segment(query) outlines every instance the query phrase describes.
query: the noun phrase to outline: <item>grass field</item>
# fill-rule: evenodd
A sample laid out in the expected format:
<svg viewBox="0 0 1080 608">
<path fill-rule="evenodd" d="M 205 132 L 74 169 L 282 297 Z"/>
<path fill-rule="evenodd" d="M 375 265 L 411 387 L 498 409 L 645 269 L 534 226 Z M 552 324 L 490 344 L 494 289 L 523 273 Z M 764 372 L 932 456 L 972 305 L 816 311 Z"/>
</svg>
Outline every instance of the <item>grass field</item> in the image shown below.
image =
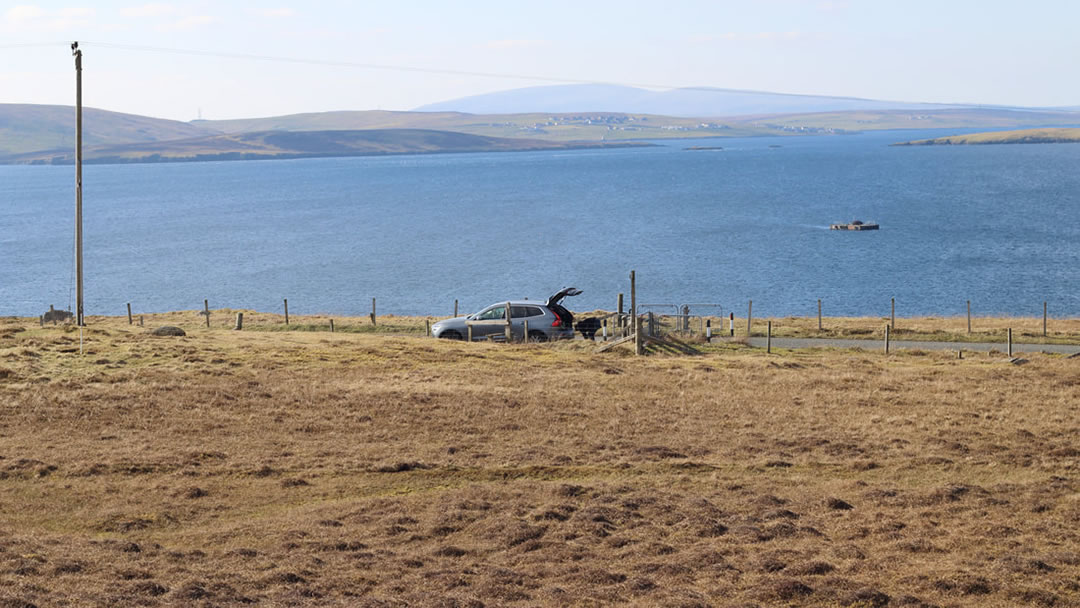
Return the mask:
<svg viewBox="0 0 1080 608">
<path fill-rule="evenodd" d="M 621 349 L 599 355 L 585 342 L 520 345 L 436 341 L 421 336 L 424 318 L 380 317 L 374 334 L 367 319 L 335 319 L 339 332 L 317 331 L 328 318 L 293 317 L 310 331 L 283 331 L 280 317 L 247 313 L 244 332 L 230 331 L 233 311 L 213 311 L 211 329 L 192 311 L 146 317 L 147 327 L 129 326 L 126 319 L 92 317 L 81 358 L 78 330 L 24 319 L 0 319 L 0 606 L 490 606 L 1075 606 L 1080 605 L 1080 359 L 1034 354 L 1020 367 L 990 355 L 957 360 L 947 353 L 812 351 L 768 355 L 736 344 L 701 346 L 701 355 L 636 357 Z M 186 338 L 153 337 L 147 329 L 165 323 L 184 326 Z"/>
</svg>

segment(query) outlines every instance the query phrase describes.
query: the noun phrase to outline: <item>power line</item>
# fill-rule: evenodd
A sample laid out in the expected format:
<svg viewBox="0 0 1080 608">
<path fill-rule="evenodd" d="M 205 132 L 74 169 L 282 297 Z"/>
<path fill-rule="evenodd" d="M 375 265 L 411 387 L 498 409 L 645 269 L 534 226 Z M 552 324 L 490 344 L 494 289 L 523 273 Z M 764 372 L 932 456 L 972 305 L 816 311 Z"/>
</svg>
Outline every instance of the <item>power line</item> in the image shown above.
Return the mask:
<svg viewBox="0 0 1080 608">
<path fill-rule="evenodd" d="M 926 106 L 978 108 L 1010 108 L 1002 105 L 958 102 L 916 102 L 896 100 L 887 100 L 841 95 L 825 95 L 813 93 L 789 93 L 749 89 L 702 86 L 683 86 L 668 84 L 574 78 L 498 72 L 491 72 L 370 63 L 229 52 L 88 41 L 80 41 L 83 46 L 88 45 L 117 50 L 270 62 L 391 71 L 498 79 L 570 84 L 589 84 L 667 90 L 674 89 L 710 93 L 722 93 L 753 94 L 792 97 L 814 97 L 824 99 Z M 0 49 L 15 48 L 49 47 L 70 44 L 66 41 L 53 43 L 24 43 L 0 44 Z"/>
<path fill-rule="evenodd" d="M 132 51 L 259 61 L 394 71 L 416 73 L 518 80 L 555 83 L 607 85 L 651 89 L 674 89 L 714 93 L 763 94 L 796 97 L 810 96 L 829 99 L 863 101 L 882 101 L 858 97 L 792 93 L 779 93 L 768 91 L 701 86 L 682 86 L 665 84 L 572 78 L 496 72 L 490 72 L 356 62 L 228 52 L 85 41 L 81 41 L 81 45 L 91 45 L 103 48 Z M 914 103 L 910 102 L 893 102 L 898 103 Z M 945 105 L 941 104 L 924 104 L 929 105 Z"/>
<path fill-rule="evenodd" d="M 71 43 L 67 41 L 61 42 L 49 42 L 27 43 L 10 43 L 0 44 L 0 49 L 23 48 L 51 47 L 60 45 L 67 46 Z"/>
</svg>

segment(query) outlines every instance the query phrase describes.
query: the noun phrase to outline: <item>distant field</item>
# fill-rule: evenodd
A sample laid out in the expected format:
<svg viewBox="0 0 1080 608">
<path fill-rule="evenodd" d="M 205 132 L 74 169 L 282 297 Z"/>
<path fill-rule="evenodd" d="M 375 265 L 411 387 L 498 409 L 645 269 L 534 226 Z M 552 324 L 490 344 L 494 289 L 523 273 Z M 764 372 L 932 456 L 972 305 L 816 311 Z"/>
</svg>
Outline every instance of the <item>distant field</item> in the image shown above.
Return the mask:
<svg viewBox="0 0 1080 608">
<path fill-rule="evenodd" d="M 942 145 L 978 145 L 1001 144 L 1054 143 L 1073 143 L 1080 142 L 1080 128 L 1044 128 L 1033 129 L 979 133 L 913 141 L 895 144 L 901 146 Z"/>
<path fill-rule="evenodd" d="M 413 128 L 446 130 L 483 136 L 540 139 L 553 141 L 651 139 L 721 136 L 749 136 L 782 134 L 781 130 L 753 125 L 733 124 L 729 121 L 612 112 L 546 113 L 479 115 L 450 112 L 345 111 L 280 116 L 276 117 L 217 121 L 194 121 L 195 125 L 228 133 L 268 130 L 302 131 L 328 129 Z"/>
<path fill-rule="evenodd" d="M 417 129 L 370 129 L 347 131 L 270 131 L 208 136 L 190 139 L 87 147 L 84 151 L 84 163 L 164 162 L 364 156 L 408 154 L 547 150 L 636 146 L 649 144 L 625 142 L 559 142 L 525 139 L 500 138 L 452 132 Z M 22 164 L 74 164 L 73 151 L 49 151 L 44 153 L 31 153 L 9 157 L 8 162 Z"/>
<path fill-rule="evenodd" d="M 62 148 L 75 149 L 75 108 L 68 106 L 21 104 L 0 104 L 0 163 L 5 156 L 50 149 Z M 83 143 L 87 146 L 148 142 L 204 136 L 213 132 L 205 128 L 178 121 L 166 120 L 89 108 L 84 108 Z"/>
<path fill-rule="evenodd" d="M 800 114 L 781 114 L 715 118 L 694 118 L 596 111 L 486 115 L 443 112 L 342 111 L 235 120 L 178 122 L 89 109 L 84 110 L 84 144 L 88 162 L 147 162 L 177 160 L 218 160 L 277 157 L 325 156 L 442 151 L 478 151 L 477 140 L 465 145 L 467 136 L 517 140 L 531 143 L 488 145 L 487 150 L 538 149 L 536 141 L 554 144 L 681 138 L 773 136 L 828 134 L 886 129 L 985 128 L 1080 124 L 1080 113 L 974 109 L 854 111 Z M 67 163 L 74 155 L 74 109 L 69 107 L 0 104 L 0 163 Z M 362 130 L 404 132 L 453 132 L 460 137 L 453 150 L 446 149 L 447 141 L 436 146 L 406 136 L 396 141 L 349 143 L 311 134 L 302 145 L 294 138 L 290 145 L 270 141 L 288 139 L 284 132 L 328 133 Z"/>
<path fill-rule="evenodd" d="M 701 348 L 702 355 L 634 357 L 624 349 L 598 355 L 583 341 L 533 345 L 467 344 L 410 336 L 328 332 L 328 317 L 294 316 L 307 331 L 231 331 L 233 311 L 212 311 L 210 330 L 195 311 L 144 316 L 149 327 L 172 322 L 189 331 L 185 338 L 157 338 L 119 318 L 90 317 L 84 357 L 74 327 L 38 327 L 35 319 L 0 319 L 0 602 L 6 605 L 541 606 L 1074 606 L 1080 604 L 1080 450 L 1080 360 L 1033 353 L 1027 366 L 1008 365 L 1001 356 L 956 360 L 950 353 L 826 351 L 767 354 L 735 343 Z M 282 329 L 280 316 L 248 313 L 251 329 Z M 386 317 L 378 325 L 422 328 L 424 319 Z M 367 318 L 337 319 L 337 327 L 371 327 Z"/>
</svg>

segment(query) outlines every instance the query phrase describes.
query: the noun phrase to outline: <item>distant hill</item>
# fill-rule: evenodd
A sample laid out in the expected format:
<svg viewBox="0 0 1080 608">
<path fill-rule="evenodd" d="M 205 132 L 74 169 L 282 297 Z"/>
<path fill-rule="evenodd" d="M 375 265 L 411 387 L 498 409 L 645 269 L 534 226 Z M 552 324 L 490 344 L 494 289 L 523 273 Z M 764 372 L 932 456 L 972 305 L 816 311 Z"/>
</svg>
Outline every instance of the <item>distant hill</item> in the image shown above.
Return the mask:
<svg viewBox="0 0 1080 608">
<path fill-rule="evenodd" d="M 940 109 L 954 106 L 934 104 L 895 102 L 845 97 L 798 95 L 713 88 L 684 88 L 659 91 L 624 86 L 597 84 L 578 84 L 529 87 L 461 98 L 422 106 L 414 110 L 424 112 L 441 112 L 452 111 L 476 114 L 504 114 L 546 112 L 611 112 L 638 113 L 685 117 L 721 117 L 757 114 L 792 113 L 897 109 Z"/>
<path fill-rule="evenodd" d="M 198 126 L 226 133 L 272 130 L 305 131 L 334 129 L 411 128 L 451 131 L 494 137 L 514 137 L 560 141 L 675 138 L 673 137 L 750 136 L 783 134 L 783 130 L 749 124 L 730 124 L 693 118 L 607 112 L 541 113 L 496 115 L 453 112 L 342 111 L 300 114 L 263 118 L 192 122 Z"/>
<path fill-rule="evenodd" d="M 16 104 L 0 104 L 0 157 L 28 152 L 69 147 L 74 149 L 75 129 L 75 109 L 71 106 Z M 204 136 L 216 132 L 206 127 L 178 121 L 166 120 L 83 107 L 83 138 L 84 146 L 149 142 Z"/>
<path fill-rule="evenodd" d="M 654 114 L 590 111 L 512 114 L 474 114 L 455 112 L 348 111 L 300 114 L 272 117 L 185 123 L 84 108 L 84 149 L 88 162 L 138 162 L 173 160 L 421 153 L 431 151 L 538 149 L 539 143 L 580 146 L 580 142 L 608 143 L 632 140 L 832 134 L 884 129 L 964 128 L 981 130 L 1080 126 L 1080 112 L 977 108 L 922 108 L 918 109 L 864 110 L 810 113 L 757 114 L 719 118 L 674 117 Z M 70 163 L 74 145 L 74 109 L 67 106 L 0 105 L 0 162 Z M 340 134 L 358 131 L 387 131 L 366 136 Z M 284 133 L 308 133 L 307 137 L 290 139 Z"/>
<path fill-rule="evenodd" d="M 1080 143 L 1080 128 L 1048 128 L 1046 129 L 1034 129 L 988 132 L 912 141 L 894 144 L 898 146 L 957 145 L 1021 144 L 1042 143 Z"/>
<path fill-rule="evenodd" d="M 1040 111 L 987 108 L 948 108 L 928 110 L 875 110 L 736 117 L 729 120 L 734 124 L 746 124 L 788 130 L 796 130 L 811 127 L 821 130 L 829 129 L 851 131 L 950 128 L 974 128 L 978 129 L 1058 126 L 1062 127 L 1080 125 L 1080 112 L 1056 111 Z"/>
<path fill-rule="evenodd" d="M 888 129 L 967 128 L 1011 128 L 1045 126 L 1067 126 L 1080 124 L 1080 113 L 1057 111 L 1036 111 L 983 108 L 935 108 L 915 110 L 874 110 L 810 113 L 750 115 L 711 119 L 605 112 L 504 114 L 471 114 L 456 112 L 417 112 L 355 111 L 300 114 L 275 117 L 218 121 L 197 121 L 193 124 L 217 131 L 232 133 L 266 130 L 286 130 L 295 131 L 335 129 L 400 128 L 425 128 L 499 137 L 518 137 L 559 141 L 587 140 L 650 139 L 699 137 L 733 137 L 833 133 Z"/>
<path fill-rule="evenodd" d="M 286 131 L 266 131 L 201 137 L 180 140 L 84 147 L 84 163 L 124 163 L 169 162 L 363 156 L 432 153 L 516 151 L 616 147 L 647 145 L 639 143 L 567 142 L 498 138 L 442 131 L 414 129 L 374 129 L 370 130 Z M 12 164 L 72 164 L 75 158 L 71 149 L 12 155 L 0 161 Z"/>
</svg>

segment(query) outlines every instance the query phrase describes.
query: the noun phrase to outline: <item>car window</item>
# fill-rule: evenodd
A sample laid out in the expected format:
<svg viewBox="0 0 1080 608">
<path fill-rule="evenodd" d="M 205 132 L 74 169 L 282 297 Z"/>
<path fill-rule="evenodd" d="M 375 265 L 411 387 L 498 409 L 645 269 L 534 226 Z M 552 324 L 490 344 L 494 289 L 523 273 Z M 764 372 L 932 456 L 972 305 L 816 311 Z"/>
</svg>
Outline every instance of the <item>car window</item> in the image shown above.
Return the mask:
<svg viewBox="0 0 1080 608">
<path fill-rule="evenodd" d="M 482 312 L 478 317 L 479 320 L 492 320 L 505 318 L 505 306 L 496 306 Z"/>
<path fill-rule="evenodd" d="M 512 318 L 525 318 L 539 316 L 543 315 L 543 312 L 538 307 L 530 306 L 512 306 L 511 309 Z"/>
</svg>

